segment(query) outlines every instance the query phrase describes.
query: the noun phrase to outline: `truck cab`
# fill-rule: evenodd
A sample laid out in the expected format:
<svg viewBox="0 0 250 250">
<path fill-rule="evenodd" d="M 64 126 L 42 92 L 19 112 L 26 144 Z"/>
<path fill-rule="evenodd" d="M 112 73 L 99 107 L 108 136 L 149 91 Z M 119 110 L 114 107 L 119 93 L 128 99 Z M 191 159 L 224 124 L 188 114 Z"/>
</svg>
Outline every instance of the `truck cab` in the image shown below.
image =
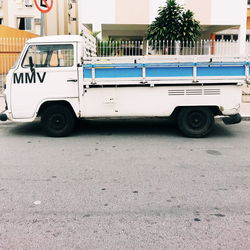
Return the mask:
<svg viewBox="0 0 250 250">
<path fill-rule="evenodd" d="M 31 122 L 53 103 L 58 105 L 67 106 L 75 116 L 79 116 L 79 75 L 82 71 L 81 63 L 83 40 L 81 36 L 53 36 L 49 37 L 35 38 L 28 40 L 15 66 L 9 72 L 7 76 L 5 94 L 8 111 L 7 115 L 10 120 L 17 122 Z"/>
</svg>

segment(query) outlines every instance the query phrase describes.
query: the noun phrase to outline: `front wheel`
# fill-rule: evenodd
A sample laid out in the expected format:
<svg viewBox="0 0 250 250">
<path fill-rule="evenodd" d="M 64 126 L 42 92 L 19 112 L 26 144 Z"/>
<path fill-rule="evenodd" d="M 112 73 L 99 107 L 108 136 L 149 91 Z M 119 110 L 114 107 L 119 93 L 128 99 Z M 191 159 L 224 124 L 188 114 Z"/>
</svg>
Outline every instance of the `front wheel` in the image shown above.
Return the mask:
<svg viewBox="0 0 250 250">
<path fill-rule="evenodd" d="M 213 127 L 214 123 L 214 116 L 212 112 L 209 108 L 203 107 L 185 107 L 187 108 L 182 108 L 178 115 L 177 123 L 178 123 L 179 128 L 184 135 L 188 137 L 197 138 L 205 137 L 206 135 L 210 133 Z"/>
<path fill-rule="evenodd" d="M 65 106 L 61 105 L 54 105 L 45 109 L 41 116 L 41 123 L 42 129 L 48 136 L 55 137 L 62 137 L 67 136 L 73 131 L 75 124 L 75 118 L 71 110 Z"/>
</svg>

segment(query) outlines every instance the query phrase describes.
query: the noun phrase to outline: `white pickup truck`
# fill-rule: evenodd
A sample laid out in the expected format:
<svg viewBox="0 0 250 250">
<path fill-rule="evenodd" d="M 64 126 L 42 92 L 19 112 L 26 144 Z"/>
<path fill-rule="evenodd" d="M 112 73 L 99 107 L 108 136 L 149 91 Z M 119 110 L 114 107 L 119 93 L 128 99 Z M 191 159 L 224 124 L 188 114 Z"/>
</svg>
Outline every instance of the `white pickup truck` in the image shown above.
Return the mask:
<svg viewBox="0 0 250 250">
<path fill-rule="evenodd" d="M 48 36 L 28 40 L 20 56 L 15 65 L 9 72 L 6 78 L 6 84 L 4 94 L 6 102 L 6 110 L 0 114 L 0 121 L 10 120 L 16 122 L 33 122 L 37 117 L 41 117 L 41 126 L 47 135 L 57 137 L 70 135 L 77 119 L 113 118 L 170 117 L 176 120 L 180 129 L 185 136 L 197 138 L 206 136 L 212 130 L 214 123 L 214 116 L 224 116 L 223 120 L 227 124 L 239 123 L 242 119 L 239 113 L 241 101 L 241 86 L 244 81 L 248 81 L 249 75 L 249 62 L 239 58 L 221 60 L 216 58 L 196 57 L 145 56 L 96 57 L 94 45 L 90 46 L 87 41 L 80 36 Z"/>
</svg>

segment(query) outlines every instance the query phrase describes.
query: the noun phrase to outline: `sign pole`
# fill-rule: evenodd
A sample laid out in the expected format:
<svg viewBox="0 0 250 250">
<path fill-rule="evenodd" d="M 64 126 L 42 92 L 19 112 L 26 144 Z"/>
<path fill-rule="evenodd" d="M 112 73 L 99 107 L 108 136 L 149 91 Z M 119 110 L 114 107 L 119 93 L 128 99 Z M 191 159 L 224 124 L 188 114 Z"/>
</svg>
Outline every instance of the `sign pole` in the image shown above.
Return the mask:
<svg viewBox="0 0 250 250">
<path fill-rule="evenodd" d="M 41 26 L 40 24 L 41 27 L 40 32 L 40 36 L 44 36 L 44 25 L 45 27 L 44 22 L 44 14 L 45 13 L 41 12 Z"/>
</svg>

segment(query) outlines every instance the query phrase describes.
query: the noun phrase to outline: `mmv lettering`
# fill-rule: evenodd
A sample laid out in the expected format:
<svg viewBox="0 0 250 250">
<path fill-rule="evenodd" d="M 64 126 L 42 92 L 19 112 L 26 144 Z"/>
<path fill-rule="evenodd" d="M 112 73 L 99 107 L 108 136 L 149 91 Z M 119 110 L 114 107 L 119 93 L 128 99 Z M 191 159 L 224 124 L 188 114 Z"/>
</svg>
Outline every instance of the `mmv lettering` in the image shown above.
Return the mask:
<svg viewBox="0 0 250 250">
<path fill-rule="evenodd" d="M 43 83 L 45 79 L 46 73 L 46 72 L 41 73 L 37 72 L 32 72 L 34 73 L 14 73 L 14 84 L 33 83 Z"/>
</svg>

